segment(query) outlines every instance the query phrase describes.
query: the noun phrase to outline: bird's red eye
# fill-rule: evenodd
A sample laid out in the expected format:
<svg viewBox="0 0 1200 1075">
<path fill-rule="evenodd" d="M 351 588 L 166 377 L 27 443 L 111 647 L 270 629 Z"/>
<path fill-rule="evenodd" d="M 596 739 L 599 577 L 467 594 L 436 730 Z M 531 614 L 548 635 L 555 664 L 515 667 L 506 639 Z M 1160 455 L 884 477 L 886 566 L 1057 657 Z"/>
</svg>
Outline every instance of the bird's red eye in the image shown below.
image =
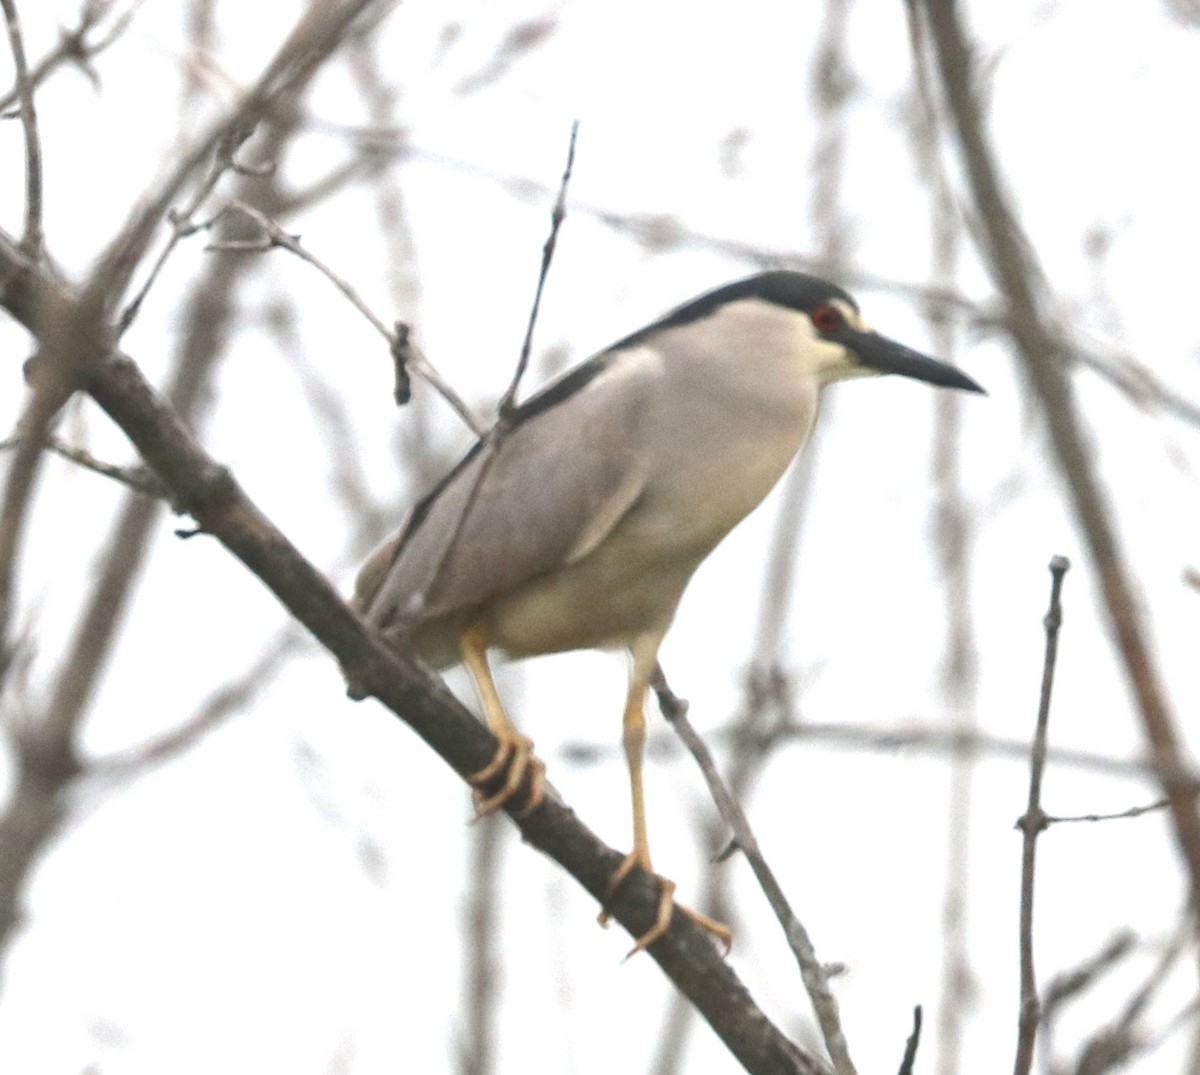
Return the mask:
<svg viewBox="0 0 1200 1075">
<path fill-rule="evenodd" d="M 834 306 L 820 306 L 811 313 L 811 319 L 818 332 L 824 335 L 831 335 L 843 326 L 844 318 L 841 312 Z"/>
</svg>

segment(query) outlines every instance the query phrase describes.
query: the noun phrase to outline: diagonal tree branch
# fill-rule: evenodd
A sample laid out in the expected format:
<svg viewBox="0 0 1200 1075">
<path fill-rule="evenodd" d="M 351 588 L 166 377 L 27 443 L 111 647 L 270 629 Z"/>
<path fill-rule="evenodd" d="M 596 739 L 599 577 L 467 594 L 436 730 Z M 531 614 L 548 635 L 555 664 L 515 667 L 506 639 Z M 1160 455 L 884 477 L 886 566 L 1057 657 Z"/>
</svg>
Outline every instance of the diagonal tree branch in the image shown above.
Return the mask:
<svg viewBox="0 0 1200 1075">
<path fill-rule="evenodd" d="M 1008 325 L 1020 363 L 1042 412 L 1057 465 L 1063 476 L 1099 582 L 1115 644 L 1136 702 L 1150 753 L 1161 773 L 1180 772 L 1184 763 L 1177 727 L 1139 608 L 1134 580 L 1120 541 L 1070 379 L 1066 353 L 1047 316 L 1044 277 L 1029 240 L 1021 230 L 986 135 L 976 91 L 979 75 L 955 4 L 946 0 L 921 0 L 943 89 L 979 220 L 978 239 L 986 266 L 1009 307 Z M 1186 865 L 1194 904 L 1200 907 L 1200 825 L 1194 789 L 1164 775 L 1175 836 Z"/>
<path fill-rule="evenodd" d="M 497 749 L 494 737 L 438 680 L 370 634 L 329 583 L 245 495 L 229 471 L 210 457 L 195 441 L 126 355 L 112 349 L 86 371 L 84 388 L 117 423 L 173 492 L 176 501 L 259 578 L 355 680 L 407 723 L 463 778 L 485 766 Z M 676 915 L 667 933 L 649 952 L 679 989 L 688 996 L 743 1066 L 753 1073 L 820 1073 L 823 1065 L 789 1041 L 759 1009 L 731 967 L 722 960 L 706 934 L 685 915 Z M 526 841 L 556 861 L 599 901 L 605 898 L 608 882 L 623 856 L 600 841 L 560 799 L 548 795 L 544 806 L 528 818 L 514 819 Z M 78 325 L 78 297 L 30 263 L 17 245 L 0 232 L 0 280 L 9 280 L 0 301 L 31 332 L 42 327 L 34 313 L 53 300 Z M 657 915 L 658 885 L 638 871 L 609 904 L 613 916 L 635 936 L 650 928 Z M 79 340 L 82 353 L 94 353 L 103 337 Z"/>
</svg>

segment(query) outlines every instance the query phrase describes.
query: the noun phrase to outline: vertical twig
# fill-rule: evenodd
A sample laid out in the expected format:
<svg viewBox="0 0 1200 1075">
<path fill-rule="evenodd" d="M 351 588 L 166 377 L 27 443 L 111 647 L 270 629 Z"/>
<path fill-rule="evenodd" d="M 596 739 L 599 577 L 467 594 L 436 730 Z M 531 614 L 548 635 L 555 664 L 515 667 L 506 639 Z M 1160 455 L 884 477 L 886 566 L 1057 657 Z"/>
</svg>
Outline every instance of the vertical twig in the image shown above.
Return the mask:
<svg viewBox="0 0 1200 1075">
<path fill-rule="evenodd" d="M 42 161 L 33 86 L 29 74 L 20 23 L 14 0 L 0 0 L 4 11 L 15 73 L 15 87 L 25 140 L 26 192 L 25 220 L 21 245 L 35 261 L 40 260 L 43 246 L 42 211 Z"/>
<path fill-rule="evenodd" d="M 812 490 L 816 444 L 814 440 L 785 476 L 762 584 L 758 623 L 749 671 L 745 675 L 744 700 L 729 735 L 732 747 L 728 754 L 728 786 L 737 802 L 745 801 L 749 789 L 766 764 L 779 740 L 769 736 L 769 729 L 788 719 L 790 707 L 790 676 L 781 664 L 781 647 L 788 611 L 793 605 L 793 587 L 806 512 Z M 694 1010 L 679 993 L 672 997 L 649 1071 L 656 1075 L 673 1075 L 686 1070 L 686 1038 L 694 1022 Z M 720 869 L 721 861 L 706 864 L 696 907 L 720 921 L 730 922 L 728 872 Z M 704 846 L 717 846 L 727 833 L 719 816 L 705 824 Z"/>
<path fill-rule="evenodd" d="M 579 120 L 572 122 L 566 163 L 551 216 L 551 228 L 544 246 L 538 281 L 523 343 L 518 362 L 511 381 L 498 405 L 498 416 L 502 425 L 507 424 L 516 405 L 516 395 L 521 381 L 529 362 L 533 334 L 538 316 L 544 286 L 556 247 L 558 233 L 566 214 L 566 193 L 573 169 Z"/>
<path fill-rule="evenodd" d="M 181 211 L 172 210 L 167 215 L 172 234 L 159 254 L 138 291 L 125 307 L 117 319 L 116 336 L 119 341 L 136 318 L 147 295 L 157 280 L 162 269 L 181 240 L 194 233 L 199 228 L 193 222 L 194 217 L 228 170 L 239 170 L 235 157 L 240 148 L 253 133 L 253 127 L 231 128 L 226 138 L 222 139 L 215 148 L 213 161 L 208 174 L 198 186 L 186 208 Z"/>
<path fill-rule="evenodd" d="M 496 1031 L 499 1003 L 498 946 L 499 924 L 497 920 L 498 886 L 503 845 L 508 836 L 507 827 L 482 823 L 473 827 L 466 929 L 463 948 L 466 983 L 466 1026 L 460 1046 L 459 1071 L 464 1075 L 486 1075 L 495 1070 Z"/>
<path fill-rule="evenodd" d="M 898 1075 L 913 1075 L 915 1060 L 919 1045 L 922 1027 L 922 1007 L 918 1004 L 913 1011 L 913 1028 L 912 1032 L 906 1041 L 906 1045 L 901 1064 L 898 1070 Z"/>
<path fill-rule="evenodd" d="M 473 510 L 479 493 L 510 429 L 510 424 L 515 408 L 515 396 L 528 361 L 542 293 L 556 246 L 558 231 L 565 216 L 565 196 L 573 165 L 578 120 L 572 124 L 567 161 L 552 214 L 551 229 L 543 248 L 543 255 L 538 283 L 522 350 L 512 379 L 497 407 L 497 421 L 481 438 L 479 448 L 479 464 L 472 484 L 439 555 L 434 561 L 426 582 L 418 592 L 418 599 L 423 602 L 428 601 L 453 556 Z"/>
<path fill-rule="evenodd" d="M 1030 780 L 1027 810 L 1016 824 L 1023 834 L 1019 937 L 1020 965 L 1020 996 L 1017 1046 L 1013 1075 L 1029 1075 L 1032 1066 L 1040 1009 L 1033 959 L 1033 918 L 1035 861 L 1037 836 L 1046 828 L 1047 820 L 1041 805 L 1041 787 L 1047 755 L 1047 731 L 1059 633 L 1062 621 L 1061 591 L 1065 574 L 1070 565 L 1066 557 L 1057 554 L 1049 561 L 1052 583 L 1049 607 L 1043 622 L 1046 638 L 1039 705 L 1030 761 Z"/>
<path fill-rule="evenodd" d="M 971 614 L 970 563 L 973 529 L 962 486 L 960 468 L 963 401 L 957 393 L 936 394 L 933 468 L 937 494 L 934 511 L 935 551 L 946 600 L 947 643 L 942 665 L 942 682 L 948 709 L 958 726 L 969 733 L 978 730 L 975 703 L 977 658 Z M 978 751 L 965 735 L 951 756 L 947 836 L 947 858 L 942 900 L 942 966 L 936 1024 L 936 1059 L 938 1075 L 956 1075 L 960 1067 L 964 1021 L 973 991 L 968 942 L 971 802 Z M 915 93 L 919 107 L 913 109 L 912 140 L 921 178 L 930 191 L 933 271 L 932 290 L 952 291 L 959 250 L 960 218 L 939 152 L 937 104 L 927 75 L 923 27 L 915 0 L 906 1 Z M 934 302 L 925 303 L 934 354 L 951 359 L 956 341 L 955 322 L 940 314 Z"/>
<path fill-rule="evenodd" d="M 729 753 L 727 786 L 734 801 L 743 802 L 749 787 L 768 762 L 771 749 L 760 736 L 758 749 L 750 749 L 748 740 L 762 732 L 767 719 L 787 720 L 791 679 L 781 663 L 781 647 L 788 616 L 794 604 L 793 593 L 802 527 L 811 492 L 820 437 L 814 432 L 799 459 L 794 460 L 784 481 L 762 584 L 757 631 L 744 688 L 744 700 L 731 733 L 735 749 Z M 816 270 L 837 277 L 845 266 L 852 233 L 841 205 L 847 140 L 846 118 L 856 82 L 849 62 L 847 36 L 851 0 L 826 0 L 812 54 L 809 84 L 817 129 L 810 162 L 812 185 L 808 214 L 816 240 Z M 654 1075 L 672 1075 L 685 1069 L 684 1037 L 692 1024 L 690 1007 L 677 998 L 672 1001 L 651 1069 Z M 715 868 L 719 862 L 706 869 L 699 906 L 722 921 L 730 918 L 720 905 L 727 902 L 728 873 Z M 819 425 L 828 425 L 833 399 L 827 395 L 820 403 Z M 719 831 L 720 820 L 710 827 Z"/>
</svg>

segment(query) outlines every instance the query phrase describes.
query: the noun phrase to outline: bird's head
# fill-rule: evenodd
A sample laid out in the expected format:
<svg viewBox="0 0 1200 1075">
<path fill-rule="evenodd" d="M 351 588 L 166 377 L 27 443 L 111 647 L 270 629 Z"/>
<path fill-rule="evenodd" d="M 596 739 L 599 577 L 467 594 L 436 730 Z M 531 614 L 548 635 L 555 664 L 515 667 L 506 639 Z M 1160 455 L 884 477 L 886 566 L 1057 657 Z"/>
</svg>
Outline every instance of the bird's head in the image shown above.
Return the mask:
<svg viewBox="0 0 1200 1075">
<path fill-rule="evenodd" d="M 786 350 L 789 364 L 800 363 L 822 384 L 867 375 L 893 373 L 940 386 L 983 393 L 976 382 L 958 370 L 876 332 L 864 321 L 856 301 L 844 290 L 817 277 L 791 271 L 770 271 L 725 285 L 685 304 L 631 339 L 636 342 L 649 333 L 702 324 L 706 332 L 737 347 L 744 361 L 754 362 Z"/>
<path fill-rule="evenodd" d="M 863 318 L 855 302 L 845 292 L 829 295 L 812 307 L 800 309 L 811 329 L 811 335 L 802 346 L 802 357 L 817 364 L 823 381 L 828 382 L 862 376 L 893 373 L 939 386 L 983 393 L 984 389 L 975 381 L 954 367 L 925 355 L 873 330 Z M 835 292 L 841 290 L 825 285 Z"/>
</svg>

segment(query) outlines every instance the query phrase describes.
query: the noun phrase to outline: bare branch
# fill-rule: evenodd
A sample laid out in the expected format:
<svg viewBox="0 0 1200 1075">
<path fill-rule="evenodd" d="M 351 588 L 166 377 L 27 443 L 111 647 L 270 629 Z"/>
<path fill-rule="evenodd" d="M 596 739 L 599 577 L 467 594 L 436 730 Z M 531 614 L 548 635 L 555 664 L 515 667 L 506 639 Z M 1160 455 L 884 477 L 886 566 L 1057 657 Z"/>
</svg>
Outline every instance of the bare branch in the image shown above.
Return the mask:
<svg viewBox="0 0 1200 1075">
<path fill-rule="evenodd" d="M 1014 1068 L 1015 1075 L 1028 1075 L 1032 1068 L 1034 1048 L 1040 1016 L 1040 1008 L 1033 959 L 1033 918 L 1035 861 L 1037 836 L 1046 828 L 1046 817 L 1041 805 L 1041 785 L 1046 762 L 1048 720 L 1057 652 L 1058 635 L 1062 622 L 1061 590 L 1069 562 L 1064 556 L 1054 556 L 1050 562 L 1052 584 L 1049 608 L 1044 620 L 1046 639 L 1040 698 L 1030 763 L 1030 777 L 1027 810 L 1016 824 L 1023 834 L 1020 913 L 1020 998 L 1017 1047 Z"/>
<path fill-rule="evenodd" d="M 566 214 L 566 193 L 573 169 L 579 121 L 575 120 L 571 128 L 567 159 L 552 212 L 550 232 L 544 245 L 537 286 L 518 362 L 511 381 L 496 409 L 501 423 L 506 423 L 511 419 L 520 382 L 528 365 L 531 350 L 533 333 L 536 325 L 543 291 L 556 246 L 558 233 Z"/>
<path fill-rule="evenodd" d="M 941 664 L 942 686 L 949 711 L 960 714 L 961 724 L 974 730 L 978 720 L 975 702 L 978 662 L 972 617 L 971 570 L 974 530 L 961 475 L 963 401 L 954 393 L 939 393 L 935 401 L 933 472 L 936 488 L 933 523 L 937 563 L 945 595 L 946 647 Z M 947 857 L 942 899 L 942 959 L 939 1003 L 936 1009 L 936 1062 L 939 1075 L 956 1075 L 961 1066 L 963 1028 L 975 991 L 968 945 L 971 807 L 978 753 L 966 739 L 952 754 L 947 814 Z M 929 191 L 934 289 L 952 292 L 960 249 L 961 217 L 938 149 L 938 108 L 927 75 L 921 23 L 913 0 L 906 4 L 917 108 L 911 109 L 910 138 L 920 177 Z M 924 305 L 934 353 L 949 361 L 955 355 L 958 323 L 942 315 L 934 304 Z"/>
<path fill-rule="evenodd" d="M 783 928 L 787 942 L 795 957 L 837 1075 L 854 1075 L 855 1071 L 841 1025 L 836 999 L 829 988 L 829 971 L 818 958 L 807 932 L 796 916 L 763 855 L 746 817 L 721 777 L 709 750 L 688 719 L 686 702 L 671 691 L 659 665 L 651 684 L 657 696 L 661 710 L 696 760 L 723 819 L 733 833 L 733 844 L 746 857 L 773 912 Z"/>
<path fill-rule="evenodd" d="M 459 1048 L 460 1056 L 458 1068 L 462 1075 L 486 1075 L 495 1070 L 496 1039 L 500 986 L 497 963 L 498 933 L 499 875 L 504 844 L 509 834 L 499 825 L 481 824 L 473 828 L 469 890 L 464 924 L 465 942 L 463 946 L 465 990 L 465 1024 Z"/>
<path fill-rule="evenodd" d="M 977 74 L 955 3 L 944 0 L 922 0 L 948 108 L 952 118 L 981 227 L 979 238 L 985 263 L 1009 306 L 1008 324 L 1021 362 L 1039 406 L 1102 592 L 1116 647 L 1136 701 L 1149 751 L 1164 772 L 1183 768 L 1183 756 L 1175 718 L 1143 623 L 1133 577 L 1113 521 L 1113 513 L 1086 434 L 1060 344 L 1046 314 L 1044 275 L 1011 207 L 987 138 L 975 93 Z M 1194 905 L 1200 908 L 1200 820 L 1192 792 L 1164 779 L 1177 844 L 1186 863 Z"/>
<path fill-rule="evenodd" d="M 85 0 L 82 6 L 79 20 L 73 29 L 60 31 L 59 43 L 29 71 L 28 82 L 31 90 L 35 90 L 58 69 L 67 64 L 75 64 L 94 82 L 98 79 L 90 62 L 115 42 L 126 29 L 143 0 L 134 0 L 130 5 L 98 39 L 89 41 L 88 37 L 108 15 L 115 5 L 111 0 Z M 17 101 L 20 88 L 18 84 L 9 92 L 0 96 L 0 114 L 6 111 Z"/>
<path fill-rule="evenodd" d="M 913 1011 L 913 1029 L 907 1041 L 901 1064 L 898 1070 L 898 1075 L 913 1075 L 915 1060 L 919 1045 L 922 1026 L 922 1007 L 918 1004 Z"/>
<path fill-rule="evenodd" d="M 1140 806 L 1131 807 L 1123 811 L 1112 813 L 1097 813 L 1063 816 L 1045 815 L 1044 819 L 1047 825 L 1061 823 L 1084 822 L 1099 822 L 1135 818 L 1164 809 L 1170 805 L 1170 799 L 1163 798 L 1152 803 Z"/>
<path fill-rule="evenodd" d="M 134 491 L 158 500 L 167 500 L 167 490 L 150 469 L 142 465 L 123 467 L 103 462 L 85 450 L 70 445 L 51 435 L 44 443 L 45 448 L 87 470 L 112 479 Z M 0 441 L 0 454 L 17 446 L 23 438 L 17 436 Z"/>
<path fill-rule="evenodd" d="M 42 448 L 63 399 L 57 378 L 47 377 L 36 381 L 17 426 L 17 440 L 0 501 L 0 684 L 4 680 L 12 655 L 12 645 L 9 640 L 15 613 L 15 590 L 17 569 L 20 559 L 29 512 L 43 460 Z M 12 264 L 8 270 L 15 275 L 33 271 L 34 264 L 24 250 L 14 244 Z M 47 307 L 29 311 L 32 318 L 47 318 L 49 323 L 57 323 Z"/>
<path fill-rule="evenodd" d="M 1134 951 L 1137 939 L 1132 931 L 1126 929 L 1118 932 L 1098 951 L 1079 965 L 1064 973 L 1057 974 L 1046 983 L 1043 992 L 1042 1009 L 1043 1025 L 1048 1026 L 1058 1009 L 1063 1007 L 1087 990 Z"/>
<path fill-rule="evenodd" d="M 15 91 L 19 104 L 19 112 L 24 133 L 25 156 L 26 204 L 24 228 L 21 243 L 34 260 L 40 260 L 43 246 L 42 213 L 42 159 L 32 81 L 27 68 L 23 37 L 15 0 L 0 0 L 4 12 L 15 73 Z"/>
<path fill-rule="evenodd" d="M 214 691 L 191 716 L 169 732 L 125 751 L 89 762 L 81 774 L 87 779 L 122 780 L 141 775 L 147 770 L 174 760 L 235 714 L 243 712 L 300 649 L 304 639 L 302 634 L 292 626 L 273 639 L 244 673 Z"/>
<path fill-rule="evenodd" d="M 499 403 L 497 420 L 481 437 L 475 449 L 479 463 L 471 486 L 462 503 L 439 556 L 434 559 L 423 585 L 417 590 L 418 600 L 424 600 L 440 579 L 445 565 L 451 561 L 463 532 L 492 466 L 511 427 L 510 420 L 514 411 L 513 398 L 528 359 L 531 338 L 536 319 L 543 287 L 553 254 L 558 228 L 565 213 L 565 193 L 574 155 L 576 124 L 573 128 L 567 163 L 553 217 L 551 232 L 544 247 L 541 271 L 522 354 L 511 384 Z M 357 686 L 351 681 L 351 696 L 357 696 Z"/>
<path fill-rule="evenodd" d="M 40 847 L 53 836 L 60 820 L 63 791 L 78 772 L 76 732 L 145 554 L 147 539 L 158 516 L 157 505 L 139 496 L 127 497 L 99 564 L 92 591 L 81 612 L 45 713 L 25 722 L 15 756 L 19 772 L 14 793 L 0 819 L 0 946 L 17 920 L 19 891 Z M 0 232 L 0 301 L 33 332 L 39 343 L 37 358 L 26 366 L 35 390 L 19 428 L 24 437 L 10 465 L 4 512 L 0 516 L 0 635 L 6 649 L 12 578 L 22 521 L 48 429 L 60 407 L 94 360 L 101 359 L 113 338 L 100 328 L 94 302 L 81 302 L 48 265 L 38 266 Z M 230 297 L 238 274 L 225 257 L 211 259 L 212 269 L 197 282 L 184 317 L 191 330 L 184 333 L 168 394 L 187 422 L 195 422 L 215 360 L 220 356 L 229 327 Z M 286 122 L 269 125 L 271 149 L 275 151 L 292 128 Z M 295 122 L 296 108 L 281 110 L 285 120 Z M 299 78 L 288 93 L 302 87 Z"/>
<path fill-rule="evenodd" d="M 201 526 L 255 573 L 293 614 L 336 657 L 349 676 L 409 724 L 464 779 L 485 766 L 498 747 L 495 738 L 440 682 L 367 631 L 333 588 L 246 496 L 230 473 L 199 446 L 126 355 L 113 350 L 88 374 L 87 391 L 126 433 Z M 786 1039 L 758 1008 L 730 966 L 721 959 L 708 936 L 684 914 L 676 914 L 666 934 L 650 948 L 650 955 L 690 998 L 742 1065 L 753 1073 L 822 1073 L 825 1066 Z M 540 809 L 526 818 L 513 818 L 526 841 L 554 859 L 635 936 L 641 936 L 658 917 L 658 885 L 649 877 L 636 873 L 611 900 L 606 900 L 608 881 L 623 856 L 603 844 L 558 797 L 549 794 Z M 18 274 L 0 299 L 29 329 L 38 328 L 29 312 L 48 301 L 40 292 L 52 287 L 65 308 L 81 301 L 44 273 Z M 20 250 L 0 232 L 0 278 L 11 278 L 8 268 L 21 262 Z"/>
<path fill-rule="evenodd" d="M 614 212 L 602 206 L 575 201 L 571 212 L 587 217 L 654 250 L 688 250 L 714 253 L 761 268 L 790 268 L 808 272 L 829 271 L 826 256 L 806 256 L 789 249 L 774 248 L 689 227 L 679 220 L 666 214 Z M 1048 319 L 1047 329 L 1053 332 L 1061 353 L 1107 382 L 1137 408 L 1158 407 L 1165 415 L 1200 429 L 1200 404 L 1171 388 L 1147 366 L 1127 354 L 1084 338 L 1061 323 L 1061 318 Z M 936 321 L 957 320 L 981 335 L 1010 331 L 1009 316 L 1002 310 L 950 288 L 888 277 L 845 262 L 839 265 L 839 281 L 857 291 L 897 295 L 926 307 Z M 412 145 L 411 132 L 399 127 L 357 127 L 310 117 L 310 128 L 370 145 L 375 154 L 416 159 L 479 176 L 503 186 L 523 199 L 551 197 L 554 190 L 534 178 L 503 173 Z"/>
<path fill-rule="evenodd" d="M 404 369 L 410 369 L 432 386 L 477 436 L 484 437 L 487 429 L 473 414 L 467 405 L 407 337 L 407 325 L 397 321 L 395 329 L 390 329 L 370 308 L 351 284 L 305 248 L 296 235 L 289 234 L 272 218 L 244 202 L 234 201 L 226 209 L 248 217 L 261 231 L 260 236 L 250 240 L 226 240 L 213 242 L 207 249 L 233 251 L 265 251 L 275 247 L 285 249 L 316 269 L 332 283 L 386 341 L 393 359 L 402 347 L 405 358 Z"/>
<path fill-rule="evenodd" d="M 1175 1027 L 1170 1023 L 1156 1036 L 1140 1028 L 1139 1024 L 1152 1002 L 1166 984 L 1169 975 L 1185 950 L 1194 941 L 1190 910 L 1140 985 L 1125 1002 L 1115 1018 L 1106 1022 L 1085 1041 L 1073 1070 L 1078 1075 L 1100 1075 L 1126 1067 L 1139 1058 L 1147 1055 L 1162 1042 Z"/>
<path fill-rule="evenodd" d="M 122 295 L 160 224 L 183 187 L 232 133 L 254 127 L 274 107 L 281 96 L 293 92 L 306 83 L 341 42 L 354 21 L 372 7 L 385 9 L 391 6 L 391 0 L 334 0 L 308 7 L 253 86 L 243 93 L 238 103 L 208 129 L 179 160 L 173 171 L 147 196 L 103 254 L 81 298 L 83 324 L 105 314 Z M 93 337 L 94 328 L 84 339 Z"/>
<path fill-rule="evenodd" d="M 551 16 L 535 16 L 512 25 L 483 68 L 466 76 L 455 85 L 454 92 L 465 95 L 474 94 L 493 84 L 507 73 L 517 61 L 546 40 L 556 28 L 557 20 Z"/>
<path fill-rule="evenodd" d="M 253 127 L 234 129 L 217 146 L 209 175 L 198 187 L 187 207 L 181 211 L 168 211 L 166 219 L 171 228 L 171 236 L 159 255 L 138 292 L 128 304 L 117 320 L 117 339 L 123 336 L 137 316 L 146 297 L 173 251 L 181 240 L 207 227 L 207 223 L 195 223 L 193 218 L 210 195 L 222 177 L 229 171 L 246 174 L 244 168 L 236 163 L 235 156 L 238 150 L 253 133 Z"/>
<path fill-rule="evenodd" d="M 798 722 L 790 717 L 767 729 L 746 731 L 736 720 L 715 731 L 715 737 L 743 751 L 768 751 L 784 743 L 799 741 L 821 742 L 844 748 L 895 756 L 900 762 L 913 752 L 929 756 L 951 756 L 966 751 L 1028 765 L 1029 741 L 992 735 L 961 725 L 932 725 L 907 721 L 891 727 L 865 722 Z M 1075 748 L 1049 747 L 1046 761 L 1061 766 L 1119 777 L 1171 781 L 1194 790 L 1200 789 L 1200 772 L 1186 766 L 1163 770 L 1151 759 L 1118 757 Z M 567 742 L 559 753 L 579 765 L 596 764 L 618 754 L 619 747 L 593 743 Z M 665 757 L 678 747 L 677 740 L 665 736 L 651 739 L 646 748 L 650 757 Z"/>
</svg>

